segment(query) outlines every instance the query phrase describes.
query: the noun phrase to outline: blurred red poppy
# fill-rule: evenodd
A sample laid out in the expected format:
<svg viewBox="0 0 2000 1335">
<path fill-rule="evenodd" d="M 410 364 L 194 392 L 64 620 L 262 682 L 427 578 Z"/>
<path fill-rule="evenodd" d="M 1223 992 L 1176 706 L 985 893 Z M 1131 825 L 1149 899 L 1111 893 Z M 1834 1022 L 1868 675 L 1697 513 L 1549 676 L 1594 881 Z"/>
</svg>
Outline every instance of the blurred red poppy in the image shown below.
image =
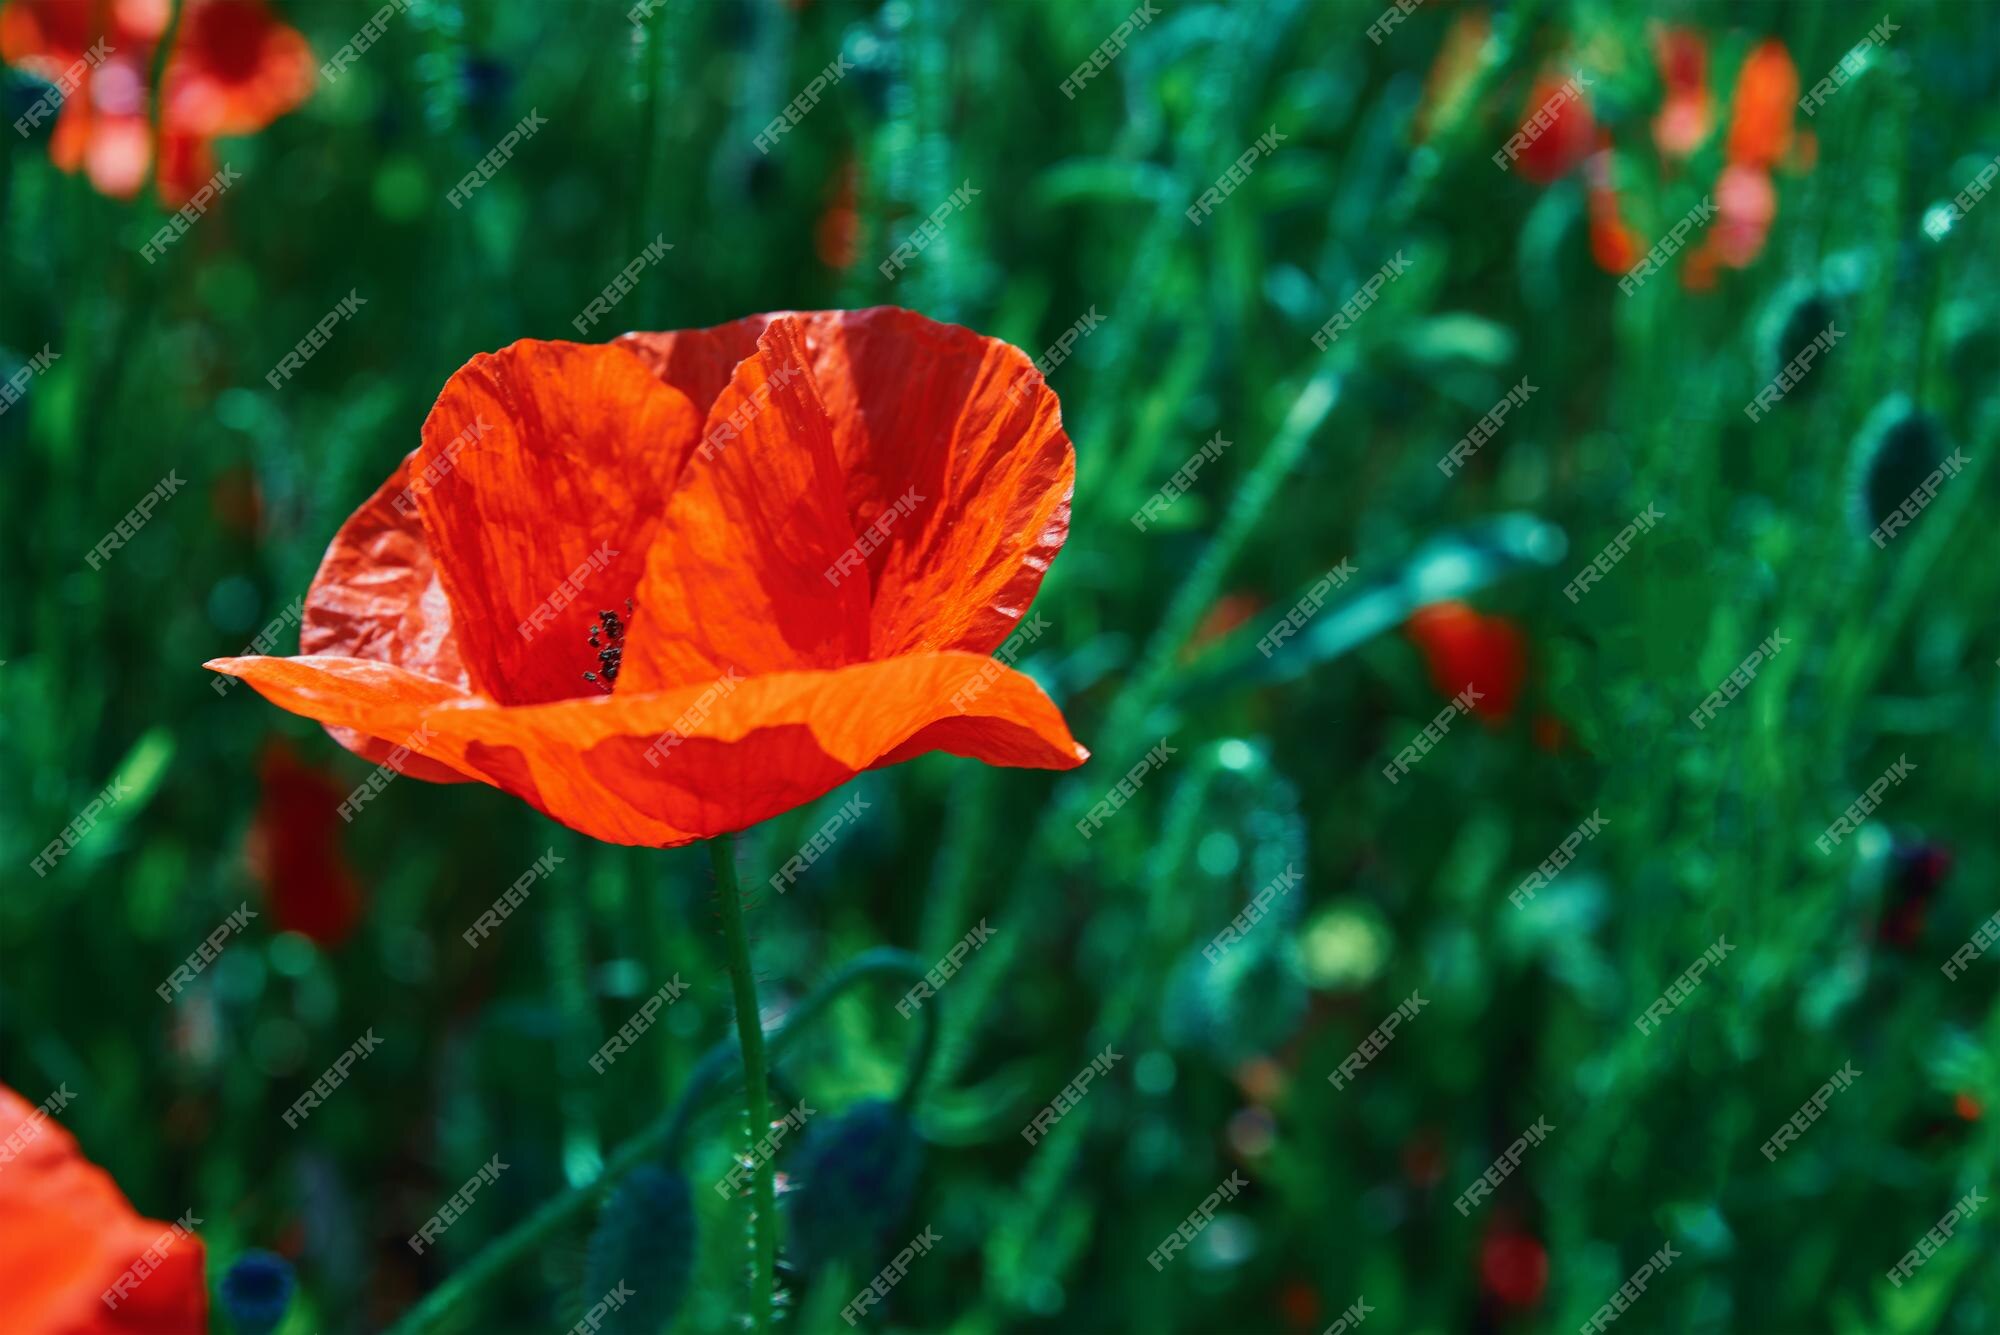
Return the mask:
<svg viewBox="0 0 2000 1335">
<path fill-rule="evenodd" d="M 1549 1265 L 1546 1250 L 1538 1240 L 1528 1234 L 1503 1226 L 1488 1233 L 1481 1244 L 1480 1269 L 1482 1288 L 1503 1306 L 1517 1309 L 1531 1308 L 1539 1302 L 1547 1283 Z"/>
<path fill-rule="evenodd" d="M 1773 38 L 1753 48 L 1739 71 L 1731 104 L 1731 118 L 1725 154 L 1732 164 L 1768 168 L 1777 164 L 1791 144 L 1799 83 L 1796 69 L 1784 45 Z"/>
<path fill-rule="evenodd" d="M 844 270 L 854 263 L 857 251 L 859 220 L 856 205 L 859 168 L 854 158 L 849 155 L 836 170 L 830 184 L 827 203 L 815 225 L 815 250 L 822 263 L 831 269 Z"/>
<path fill-rule="evenodd" d="M 156 46 L 165 32 L 172 7 L 167 0 L 8 0 L 0 13 L 0 58 L 65 88 L 50 144 L 51 159 L 62 171 L 84 170 L 95 188 L 109 196 L 130 197 L 139 191 L 154 158 L 147 89 Z M 184 203 L 218 170 L 212 142 L 217 136 L 251 134 L 305 101 L 316 79 L 312 53 L 301 34 L 277 20 L 262 0 L 187 0 L 162 80 L 157 181 L 161 198 L 172 208 Z"/>
<path fill-rule="evenodd" d="M 1056 399 L 1026 356 L 1008 344 L 895 308 L 754 316 L 708 330 L 630 334 L 604 346 L 526 340 L 473 360 L 448 381 L 413 452 L 337 534 L 307 597 L 299 656 L 214 659 L 282 707 L 318 720 L 354 751 L 428 779 L 485 781 L 584 833 L 614 843 L 671 846 L 735 830 L 816 798 L 861 772 L 939 750 L 1000 765 L 1064 769 L 1088 757 L 1034 681 L 989 657 L 1021 619 L 1067 532 L 1075 463 Z"/>
<path fill-rule="evenodd" d="M 1521 150 L 1515 165 L 1523 177 L 1538 184 L 1548 184 L 1562 177 L 1588 157 L 1597 143 L 1597 125 L 1587 96 L 1579 89 L 1574 96 L 1563 97 L 1549 113 L 1549 124 Z M 1554 75 L 1545 75 L 1537 79 L 1531 89 L 1520 119 L 1531 130 L 1536 116 L 1565 90 L 1565 80 Z"/>
<path fill-rule="evenodd" d="M 1205 649 L 1246 625 L 1265 604 L 1262 598 L 1245 590 L 1221 594 L 1204 614 L 1181 651 L 1181 661 L 1192 661 Z"/>
<path fill-rule="evenodd" d="M 1706 36 L 1696 28 L 1657 25 L 1653 32 L 1653 46 L 1665 92 L 1660 110 L 1652 123 L 1654 141 L 1663 155 L 1675 159 L 1687 158 L 1706 140 L 1714 125 L 1714 101 L 1708 85 L 1708 46 Z"/>
<path fill-rule="evenodd" d="M 9 1088 L 0 1086 L 0 1169 L 0 1331 L 62 1335 L 176 1335 L 208 1330 L 203 1241 L 181 1225 L 142 1218 L 131 1206 L 108 1174 L 84 1158 L 74 1138 L 56 1119 Z"/>
<path fill-rule="evenodd" d="M 1733 164 L 1723 169 L 1714 191 L 1716 217 L 1704 246 L 1722 266 L 1745 268 L 1761 254 L 1777 211 L 1777 195 L 1768 170 L 1757 166 Z"/>
<path fill-rule="evenodd" d="M 301 762 L 287 743 L 274 739 L 265 749 L 260 763 L 261 799 L 247 839 L 247 856 L 278 930 L 299 932 L 327 949 L 339 945 L 350 933 L 359 918 L 363 900 L 361 889 L 347 861 L 341 839 L 340 807 L 352 786 L 336 783 L 332 777 Z"/>
<path fill-rule="evenodd" d="M 1701 245 L 1689 254 L 1681 270 L 1683 286 L 1699 291 L 1711 289 L 1721 268 L 1747 268 L 1762 254 L 1777 214 L 1778 197 L 1771 173 L 1781 162 L 1796 170 L 1810 170 L 1817 150 L 1811 136 L 1794 134 L 1794 117 L 1798 88 L 1797 71 L 1783 44 L 1774 39 L 1763 42 L 1750 52 L 1739 71 L 1731 101 L 1731 118 L 1725 149 L 1727 163 L 1712 190 L 1717 215 Z"/>
<path fill-rule="evenodd" d="M 1610 138 L 1607 132 L 1600 139 L 1600 149 L 1586 162 L 1589 244 L 1593 260 L 1604 272 L 1621 275 L 1627 273 L 1636 263 L 1642 250 L 1636 236 L 1624 219 L 1616 184 L 1616 161 Z"/>
<path fill-rule="evenodd" d="M 1501 616 L 1483 616 L 1463 602 L 1449 601 L 1424 606 L 1410 617 L 1404 629 L 1423 654 L 1432 684 L 1442 695 L 1455 696 L 1469 684 L 1483 697 L 1472 704 L 1473 712 L 1494 723 L 1506 720 L 1514 708 L 1525 673 L 1524 638 L 1515 623 Z"/>
</svg>

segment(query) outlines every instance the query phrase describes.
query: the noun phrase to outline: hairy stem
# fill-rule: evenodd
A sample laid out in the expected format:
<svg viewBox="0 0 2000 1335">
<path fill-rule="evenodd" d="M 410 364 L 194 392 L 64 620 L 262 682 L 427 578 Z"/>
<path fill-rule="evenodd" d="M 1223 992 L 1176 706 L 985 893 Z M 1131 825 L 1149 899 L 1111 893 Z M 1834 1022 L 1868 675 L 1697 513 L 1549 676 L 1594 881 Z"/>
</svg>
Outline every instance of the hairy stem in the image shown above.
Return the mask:
<svg viewBox="0 0 2000 1335">
<path fill-rule="evenodd" d="M 513 1268 L 555 1231 L 591 1207 L 612 1185 L 641 1164 L 675 1156 L 695 1111 L 709 1093 L 726 1088 L 739 1070 L 739 1043 L 726 1040 L 711 1047 L 698 1062 L 674 1107 L 612 1151 L 599 1177 L 550 1198 L 509 1231 L 492 1241 L 403 1316 L 387 1335 L 416 1335 L 435 1328 L 461 1303 Z M 763 1038 L 773 1060 L 832 1002 L 852 985 L 877 977 L 892 976 L 907 984 L 924 978 L 926 965 L 918 956 L 899 950 L 878 947 L 852 959 L 797 1006 Z M 904 1090 L 913 1092 L 921 1082 L 935 1042 L 935 1000 L 919 1014 L 923 1026 Z"/>
<path fill-rule="evenodd" d="M 709 841 L 723 928 L 726 960 L 731 978 L 745 1089 L 746 1144 L 753 1145 L 769 1130 L 771 1120 L 764 1037 L 753 966 L 744 925 L 743 906 L 734 865 L 734 836 L 725 834 Z M 771 1325 L 775 1283 L 776 1235 L 774 1169 L 768 1157 L 754 1156 L 751 1213 L 751 1269 L 750 1328 L 757 1335 L 768 1335 Z"/>
</svg>

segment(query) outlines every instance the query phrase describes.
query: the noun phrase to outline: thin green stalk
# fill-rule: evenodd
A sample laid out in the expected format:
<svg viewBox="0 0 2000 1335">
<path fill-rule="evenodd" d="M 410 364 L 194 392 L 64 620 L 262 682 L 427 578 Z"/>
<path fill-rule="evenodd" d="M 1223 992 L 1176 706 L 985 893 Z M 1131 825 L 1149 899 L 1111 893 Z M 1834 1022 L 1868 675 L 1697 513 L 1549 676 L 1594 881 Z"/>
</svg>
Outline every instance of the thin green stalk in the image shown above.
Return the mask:
<svg viewBox="0 0 2000 1335">
<path fill-rule="evenodd" d="M 742 900 L 734 865 L 734 836 L 725 834 L 708 842 L 722 918 L 726 960 L 731 979 L 745 1082 L 746 1141 L 752 1144 L 769 1130 L 771 1119 L 764 1038 L 753 967 L 744 925 Z M 750 1329 L 758 1335 L 767 1335 L 771 1328 L 775 1283 L 776 1237 L 774 1168 L 768 1156 L 754 1156 L 751 1225 L 752 1246 Z"/>
<path fill-rule="evenodd" d="M 447 1314 L 545 1243 L 546 1238 L 595 1204 L 599 1197 L 632 1169 L 663 1157 L 674 1158 L 693 1115 L 708 1094 L 726 1089 L 739 1072 L 740 1043 L 728 1039 L 711 1047 L 698 1062 L 674 1107 L 613 1150 L 598 1178 L 559 1193 L 472 1257 L 392 1326 L 387 1335 L 419 1335 L 436 1327 Z M 909 952 L 883 948 L 857 955 L 796 1007 L 761 1040 L 774 1061 L 837 997 L 856 984 L 886 974 L 912 983 L 924 977 L 925 962 Z M 920 1087 L 935 1043 L 936 1000 L 919 1014 L 923 1029 L 904 1084 L 906 1093 Z"/>
</svg>

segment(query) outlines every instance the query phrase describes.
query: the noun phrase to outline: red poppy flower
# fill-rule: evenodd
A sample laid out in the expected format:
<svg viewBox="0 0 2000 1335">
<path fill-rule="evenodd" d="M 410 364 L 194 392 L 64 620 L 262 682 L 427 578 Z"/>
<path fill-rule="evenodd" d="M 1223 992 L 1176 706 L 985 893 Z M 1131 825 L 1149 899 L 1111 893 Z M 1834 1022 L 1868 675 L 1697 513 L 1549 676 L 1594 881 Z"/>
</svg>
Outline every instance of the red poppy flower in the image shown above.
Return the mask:
<svg viewBox="0 0 2000 1335">
<path fill-rule="evenodd" d="M 126 198 L 139 191 L 153 158 L 147 86 L 155 48 L 167 25 L 171 6 L 163 0 L 8 0 L 0 14 L 0 59 L 71 87 L 61 104 L 51 140 L 51 158 L 62 171 L 84 170 L 99 192 Z M 311 51 L 300 33 L 276 20 L 262 0 L 188 0 L 162 81 L 158 189 L 169 207 L 183 203 L 217 170 L 212 139 L 255 132 L 306 100 L 316 76 Z"/>
<path fill-rule="evenodd" d="M 1223 594 L 1205 612 L 1180 653 L 1181 661 L 1193 661 L 1205 649 L 1243 627 L 1265 605 L 1264 600 L 1255 594 L 1239 591 Z"/>
<path fill-rule="evenodd" d="M 1723 169 L 1715 188 L 1716 217 L 1704 246 L 1720 265 L 1733 268 L 1746 268 L 1761 254 L 1777 212 L 1777 195 L 1769 171 L 1761 167 L 1733 164 Z"/>
<path fill-rule="evenodd" d="M 1482 1288 L 1503 1306 L 1516 1309 L 1528 1309 L 1538 1303 L 1546 1287 L 1549 1265 L 1546 1250 L 1532 1235 L 1502 1227 L 1488 1233 L 1481 1245 L 1480 1266 Z"/>
<path fill-rule="evenodd" d="M 1607 273 L 1624 275 L 1636 264 L 1642 249 L 1635 233 L 1623 217 L 1620 198 L 1616 188 L 1616 164 L 1609 134 L 1601 136 L 1599 149 L 1585 164 L 1589 185 L 1587 195 L 1589 220 L 1588 237 L 1593 260 Z"/>
<path fill-rule="evenodd" d="M 1025 355 L 1005 343 L 895 308 L 753 316 L 708 330 L 628 334 L 608 346 L 526 340 L 473 360 L 450 379 L 423 427 L 423 442 L 337 533 L 306 600 L 299 658 L 219 658 L 207 666 L 242 677 L 276 704 L 324 723 L 345 746 L 429 779 L 481 781 L 515 794 L 570 827 L 609 842 L 667 847 L 738 829 L 818 797 L 861 772 L 939 750 L 1000 765 L 1068 769 L 1088 756 L 1034 681 L 989 657 L 1019 621 L 1066 536 L 1075 460 L 1054 396 Z"/>
<path fill-rule="evenodd" d="M 260 764 L 261 800 L 247 840 L 247 855 L 278 930 L 299 932 L 327 949 L 339 945 L 350 933 L 360 915 L 363 893 L 347 861 L 341 840 L 340 807 L 352 788 L 301 762 L 286 743 L 274 740 L 265 750 Z"/>
<path fill-rule="evenodd" d="M 1676 159 L 1687 158 L 1706 140 L 1714 125 L 1713 98 L 1708 86 L 1708 47 L 1706 37 L 1697 28 L 1664 26 L 1654 29 L 1653 40 L 1657 63 L 1665 90 L 1662 106 L 1652 125 L 1655 142 L 1663 156 Z"/>
<path fill-rule="evenodd" d="M 202 1239 L 175 1224 L 140 1217 L 107 1173 L 88 1161 L 62 1124 L 6 1086 L 0 1086 L 0 1152 L 12 1155 L 0 1162 L 0 1330 L 68 1335 L 160 1335 L 207 1330 L 207 1302 Z"/>
<path fill-rule="evenodd" d="M 1784 45 L 1775 39 L 1762 42 L 1749 54 L 1739 72 L 1732 100 L 1732 113 L 1725 154 L 1731 163 L 1766 169 L 1778 163 L 1791 143 L 1799 83 L 1796 69 Z"/>
<path fill-rule="evenodd" d="M 1587 96 L 1580 90 L 1563 100 L 1550 112 L 1550 123 L 1520 151 L 1516 164 L 1522 176 L 1538 184 L 1549 184 L 1563 176 L 1589 156 L 1597 142 L 1597 126 Z M 1564 79 L 1553 75 L 1539 77 L 1531 89 L 1521 117 L 1523 124 L 1531 124 L 1538 113 L 1565 88 Z"/>
<path fill-rule="evenodd" d="M 837 167 L 832 177 L 826 205 L 815 225 L 814 233 L 816 254 L 829 269 L 844 270 L 852 266 L 857 254 L 859 219 L 856 205 L 858 184 L 858 165 L 851 155 Z"/>
<path fill-rule="evenodd" d="M 1525 653 L 1522 632 L 1507 618 L 1483 616 L 1462 602 L 1448 601 L 1422 607 L 1410 617 L 1404 630 L 1423 652 L 1432 684 L 1442 694 L 1453 697 L 1470 685 L 1483 697 L 1471 705 L 1473 712 L 1493 722 L 1503 721 L 1512 713 L 1525 672 Z"/>
</svg>

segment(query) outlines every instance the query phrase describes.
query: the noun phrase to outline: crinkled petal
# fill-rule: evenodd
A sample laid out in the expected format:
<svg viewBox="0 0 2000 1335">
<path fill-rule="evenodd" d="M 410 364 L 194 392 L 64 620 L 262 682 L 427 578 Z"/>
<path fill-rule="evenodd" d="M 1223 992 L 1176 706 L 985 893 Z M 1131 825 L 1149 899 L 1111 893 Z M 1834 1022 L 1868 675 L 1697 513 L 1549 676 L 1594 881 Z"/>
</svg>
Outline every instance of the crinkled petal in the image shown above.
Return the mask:
<svg viewBox="0 0 2000 1335">
<path fill-rule="evenodd" d="M 488 694 L 504 703 L 539 703 L 591 692 L 582 673 L 599 668 L 587 635 L 601 608 L 625 615 L 624 600 L 634 595 L 677 478 L 697 438 L 700 420 L 684 395 L 660 382 L 639 359 L 619 347 L 524 340 L 494 354 L 478 355 L 450 379 L 423 427 L 423 443 L 410 465 L 412 476 L 432 479 L 415 496 L 433 557 L 453 611 L 459 648 L 469 672 Z"/>
<path fill-rule="evenodd" d="M 868 556 L 872 603 L 870 652 L 877 658 L 929 648 L 990 652 L 1015 628 L 1067 534 L 1075 461 L 1055 396 L 1027 356 L 1007 343 L 895 307 L 860 310 L 764 314 L 706 330 L 626 334 L 620 341 L 709 415 L 734 366 L 754 350 L 761 330 L 777 318 L 796 319 L 803 328 L 807 359 L 832 426 L 834 451 L 843 472 L 849 523 L 858 535 L 883 520 L 882 540 Z M 911 494 L 924 497 L 918 509 L 908 508 Z"/>
<path fill-rule="evenodd" d="M 452 607 L 445 593 L 418 514 L 409 458 L 404 460 L 376 492 L 347 519 L 330 543 L 304 601 L 299 639 L 300 653 L 376 659 L 466 691 L 479 689 L 465 668 L 454 629 Z"/>
<path fill-rule="evenodd" d="M 765 329 L 757 351 L 737 365 L 732 382 L 713 402 L 701 444 L 670 499 L 666 522 L 651 547 L 618 690 L 644 692 L 716 679 L 732 669 L 747 673 L 842 666 L 868 657 L 868 580 L 842 500 L 843 479 L 832 449 L 831 427 L 804 359 L 798 322 L 780 318 Z"/>
<path fill-rule="evenodd" d="M 1002 766 L 1072 768 L 1088 756 L 1070 735 L 1058 709 L 1031 679 L 986 657 L 953 652 L 913 655 L 825 671 L 772 673 L 663 691 L 511 709 L 469 707 L 434 710 L 425 721 L 449 747 L 465 743 L 469 757 L 495 767 L 498 753 L 520 768 L 501 783 L 566 825 L 608 842 L 670 846 L 740 829 L 817 798 L 866 769 L 907 759 L 934 747 Z M 922 748 L 912 744 L 935 728 Z"/>
<path fill-rule="evenodd" d="M 327 550 L 304 601 L 299 640 L 300 653 L 374 659 L 435 679 L 464 692 L 477 689 L 463 663 L 453 628 L 452 610 L 437 574 L 417 512 L 409 459 L 403 460 L 385 483 L 341 527 Z M 328 728 L 338 743 L 378 765 L 388 758 L 393 744 L 346 727 Z M 409 771 L 431 781 L 462 782 L 469 776 L 422 762 Z"/>
</svg>

